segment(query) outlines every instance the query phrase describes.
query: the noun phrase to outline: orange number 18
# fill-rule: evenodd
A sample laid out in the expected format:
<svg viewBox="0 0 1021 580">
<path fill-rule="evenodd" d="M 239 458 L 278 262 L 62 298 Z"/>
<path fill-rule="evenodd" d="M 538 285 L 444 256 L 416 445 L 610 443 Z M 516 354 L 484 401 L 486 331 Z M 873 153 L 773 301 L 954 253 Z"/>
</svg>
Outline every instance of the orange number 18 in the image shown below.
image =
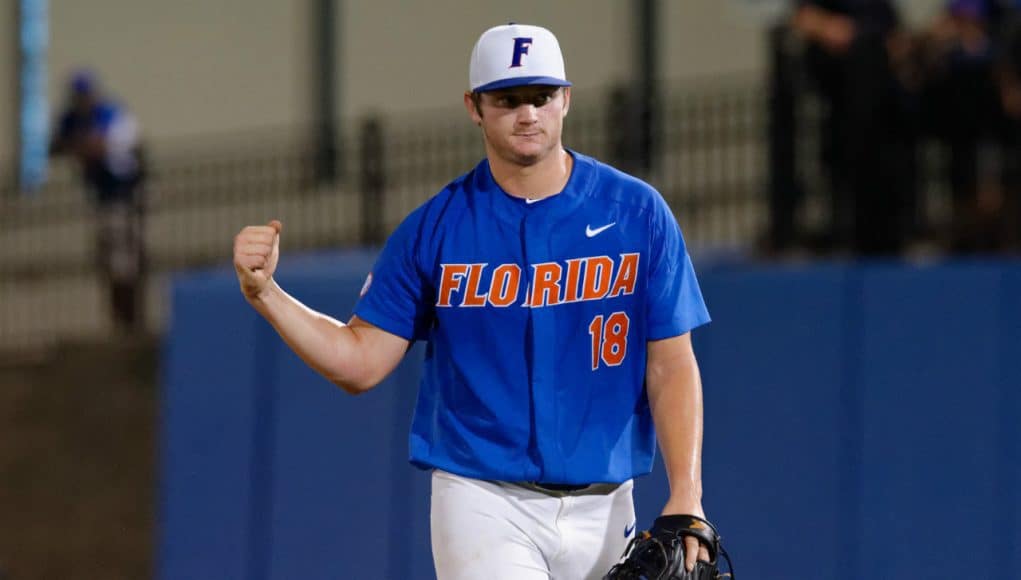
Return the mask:
<svg viewBox="0 0 1021 580">
<path fill-rule="evenodd" d="M 625 312 L 616 312 L 606 317 L 605 324 L 603 315 L 598 315 L 593 319 L 588 328 L 590 334 L 592 338 L 592 370 L 598 370 L 600 360 L 607 366 L 619 366 L 624 360 L 627 350 L 627 337 L 630 323 L 630 319 Z"/>
</svg>

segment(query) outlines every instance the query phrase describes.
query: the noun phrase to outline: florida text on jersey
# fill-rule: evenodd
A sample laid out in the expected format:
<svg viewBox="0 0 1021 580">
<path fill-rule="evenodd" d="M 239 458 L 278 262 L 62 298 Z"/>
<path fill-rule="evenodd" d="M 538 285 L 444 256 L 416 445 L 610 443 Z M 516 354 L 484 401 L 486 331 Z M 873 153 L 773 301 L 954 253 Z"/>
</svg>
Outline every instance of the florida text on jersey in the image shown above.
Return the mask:
<svg viewBox="0 0 1021 580">
<path fill-rule="evenodd" d="M 428 342 L 425 367 L 411 432 L 411 459 L 415 464 L 482 479 L 574 483 L 621 482 L 651 470 L 655 444 L 652 421 L 644 388 L 647 341 L 680 335 L 710 320 L 679 227 L 663 198 L 650 185 L 573 151 L 574 165 L 565 190 L 536 204 L 508 195 L 495 183 L 486 160 L 448 186 L 406 218 L 390 238 L 371 274 L 372 281 L 354 310 L 359 317 L 398 336 Z"/>
</svg>

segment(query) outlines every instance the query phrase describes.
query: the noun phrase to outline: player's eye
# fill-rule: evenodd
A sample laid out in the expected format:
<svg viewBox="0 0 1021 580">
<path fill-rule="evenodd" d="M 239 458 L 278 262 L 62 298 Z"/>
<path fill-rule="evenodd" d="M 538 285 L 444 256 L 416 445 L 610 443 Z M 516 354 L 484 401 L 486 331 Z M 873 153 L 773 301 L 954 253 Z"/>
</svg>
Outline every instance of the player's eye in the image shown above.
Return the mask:
<svg viewBox="0 0 1021 580">
<path fill-rule="evenodd" d="M 556 94 L 556 90 L 539 92 L 532 94 L 512 94 L 495 95 L 493 101 L 495 107 L 507 109 L 515 109 L 526 103 L 534 106 L 538 108 L 546 105 L 552 101 Z"/>
<path fill-rule="evenodd" d="M 544 92 L 536 95 L 530 100 L 531 104 L 537 107 L 541 107 L 547 104 L 552 101 L 554 94 L 553 92 Z"/>
</svg>

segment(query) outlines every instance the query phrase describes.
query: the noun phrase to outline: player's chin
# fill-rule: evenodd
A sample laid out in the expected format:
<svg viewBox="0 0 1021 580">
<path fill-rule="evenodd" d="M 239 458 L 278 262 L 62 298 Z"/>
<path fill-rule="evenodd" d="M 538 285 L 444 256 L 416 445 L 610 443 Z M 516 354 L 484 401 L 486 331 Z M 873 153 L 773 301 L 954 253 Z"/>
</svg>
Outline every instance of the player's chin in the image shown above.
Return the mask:
<svg viewBox="0 0 1021 580">
<path fill-rule="evenodd" d="M 520 166 L 530 166 L 536 164 L 543 159 L 543 156 L 539 154 L 526 154 L 516 153 L 511 156 L 514 163 Z"/>
<path fill-rule="evenodd" d="M 550 148 L 547 144 L 536 142 L 528 142 L 526 143 L 518 143 L 511 147 L 510 152 L 512 156 L 519 164 L 526 165 L 530 165 L 536 163 L 549 154 Z"/>
</svg>

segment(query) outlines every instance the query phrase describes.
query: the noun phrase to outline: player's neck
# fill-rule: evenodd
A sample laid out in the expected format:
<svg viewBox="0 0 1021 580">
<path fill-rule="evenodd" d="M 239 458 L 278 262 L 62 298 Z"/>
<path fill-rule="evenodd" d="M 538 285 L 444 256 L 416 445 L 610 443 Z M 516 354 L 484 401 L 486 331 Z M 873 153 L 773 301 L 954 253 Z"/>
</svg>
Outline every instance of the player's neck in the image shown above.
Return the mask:
<svg viewBox="0 0 1021 580">
<path fill-rule="evenodd" d="M 539 199 L 560 193 L 566 185 L 570 177 L 574 159 L 565 149 L 561 148 L 537 163 L 525 166 L 503 159 L 496 155 L 489 155 L 490 169 L 495 180 L 505 192 L 512 196 L 528 199 Z"/>
</svg>

